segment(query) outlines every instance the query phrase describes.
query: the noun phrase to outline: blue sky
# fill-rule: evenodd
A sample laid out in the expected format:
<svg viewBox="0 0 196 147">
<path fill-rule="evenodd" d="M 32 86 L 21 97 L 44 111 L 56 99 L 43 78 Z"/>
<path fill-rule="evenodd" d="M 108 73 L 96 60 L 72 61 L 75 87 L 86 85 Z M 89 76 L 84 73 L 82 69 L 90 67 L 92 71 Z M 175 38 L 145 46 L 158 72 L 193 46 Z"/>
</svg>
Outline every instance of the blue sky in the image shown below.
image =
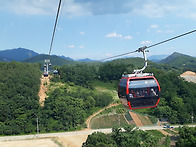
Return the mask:
<svg viewBox="0 0 196 147">
<path fill-rule="evenodd" d="M 100 59 L 136 50 L 138 48 L 144 46 L 148 46 L 153 44 L 195 29 L 196 29 L 196 0 L 113 0 L 62 0 L 62 6 L 59 20 L 51 54 L 62 55 L 76 59 L 88 58 L 95 59 Z M 35 52 L 48 54 L 49 52 L 50 43 L 59 0 L 0 0 L 0 50 L 11 49 L 20 47 L 34 50 Z M 151 48 L 147 56 L 164 54 L 168 55 L 174 52 L 182 53 L 193 56 L 196 56 L 196 33 L 194 33 L 167 43 Z M 128 56 L 140 56 L 141 53 L 137 53 Z"/>
</svg>

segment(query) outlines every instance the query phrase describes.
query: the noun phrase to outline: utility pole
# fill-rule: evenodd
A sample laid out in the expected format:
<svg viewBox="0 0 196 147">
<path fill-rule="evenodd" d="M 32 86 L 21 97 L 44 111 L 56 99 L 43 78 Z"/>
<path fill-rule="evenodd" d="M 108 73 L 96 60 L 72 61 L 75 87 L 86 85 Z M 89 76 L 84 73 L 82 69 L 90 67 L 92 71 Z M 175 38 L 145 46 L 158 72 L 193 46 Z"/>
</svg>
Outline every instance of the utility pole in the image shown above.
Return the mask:
<svg viewBox="0 0 196 147">
<path fill-rule="evenodd" d="M 37 134 L 39 134 L 39 128 L 38 117 L 36 118 L 37 124 Z"/>
</svg>

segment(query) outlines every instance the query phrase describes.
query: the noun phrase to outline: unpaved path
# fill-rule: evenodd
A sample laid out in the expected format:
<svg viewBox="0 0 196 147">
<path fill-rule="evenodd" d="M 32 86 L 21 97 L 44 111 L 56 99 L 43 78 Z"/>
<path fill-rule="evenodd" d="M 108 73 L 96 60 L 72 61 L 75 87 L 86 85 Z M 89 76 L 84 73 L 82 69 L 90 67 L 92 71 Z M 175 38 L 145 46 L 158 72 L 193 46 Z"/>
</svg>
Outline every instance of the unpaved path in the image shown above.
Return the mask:
<svg viewBox="0 0 196 147">
<path fill-rule="evenodd" d="M 48 87 L 50 83 L 50 79 L 49 78 L 51 77 L 45 77 L 42 75 L 41 79 L 40 90 L 38 94 L 39 98 L 40 98 L 39 101 L 40 105 L 43 106 L 44 106 L 44 102 L 46 97 L 47 97 L 46 93 L 48 90 L 48 88 L 46 87 Z"/>
<path fill-rule="evenodd" d="M 167 132 L 162 129 L 157 130 L 159 131 L 166 136 L 168 135 L 171 136 L 173 135 Z"/>
<path fill-rule="evenodd" d="M 104 108 L 100 110 L 88 117 L 86 121 L 85 122 L 87 125 L 87 129 L 92 129 L 90 127 L 90 123 L 93 117 L 94 117 L 98 114 L 105 110 L 106 109 L 107 109 L 114 106 L 121 105 L 118 103 L 114 104 L 111 104 L 106 107 L 104 107 Z"/>
<path fill-rule="evenodd" d="M 137 114 L 130 111 L 129 112 L 130 114 L 135 123 L 136 126 L 143 126 L 143 125 Z"/>
</svg>

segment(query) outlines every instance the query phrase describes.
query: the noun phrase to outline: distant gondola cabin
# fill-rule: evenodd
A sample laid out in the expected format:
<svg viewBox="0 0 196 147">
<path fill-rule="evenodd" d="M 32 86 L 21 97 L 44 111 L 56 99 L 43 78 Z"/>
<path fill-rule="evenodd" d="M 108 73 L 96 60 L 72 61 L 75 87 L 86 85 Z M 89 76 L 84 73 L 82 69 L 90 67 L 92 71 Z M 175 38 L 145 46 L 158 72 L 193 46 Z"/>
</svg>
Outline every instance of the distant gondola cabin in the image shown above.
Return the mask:
<svg viewBox="0 0 196 147">
<path fill-rule="evenodd" d="M 48 77 L 48 73 L 46 72 L 44 72 L 43 75 L 44 77 Z"/>
<path fill-rule="evenodd" d="M 53 73 L 54 75 L 58 75 L 58 71 L 56 70 L 54 70 Z"/>
</svg>

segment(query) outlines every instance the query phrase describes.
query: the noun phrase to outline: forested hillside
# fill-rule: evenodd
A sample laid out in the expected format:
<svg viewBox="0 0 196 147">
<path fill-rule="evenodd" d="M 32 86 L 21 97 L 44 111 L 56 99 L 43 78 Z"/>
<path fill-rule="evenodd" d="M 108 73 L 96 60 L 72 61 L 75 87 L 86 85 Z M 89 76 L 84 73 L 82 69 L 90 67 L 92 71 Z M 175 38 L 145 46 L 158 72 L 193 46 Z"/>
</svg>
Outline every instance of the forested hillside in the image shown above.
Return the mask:
<svg viewBox="0 0 196 147">
<path fill-rule="evenodd" d="M 156 134 L 150 133 L 146 131 L 139 130 L 138 128 L 133 128 L 135 127 L 130 125 L 128 126 L 124 126 L 124 128 L 123 129 L 119 127 L 113 127 L 112 129 L 112 133 L 106 134 L 99 132 L 95 132 L 88 136 L 87 140 L 83 143 L 82 147 L 102 147 L 100 146 L 107 147 L 156 147 L 160 145 L 159 142 L 163 136 L 164 135 L 160 135 L 161 133 Z M 165 146 L 169 146 L 170 142 L 170 139 L 168 135 L 163 142 L 163 139 L 161 145 Z"/>
<path fill-rule="evenodd" d="M 0 61 L 8 62 L 15 61 L 21 61 L 35 56 L 39 54 L 31 50 L 23 48 L 17 48 L 15 49 L 9 49 L 1 51 L 0 52 L 0 57 L 4 58 L 3 59 L 2 61 L 0 58 Z"/>
<path fill-rule="evenodd" d="M 39 103 L 38 101 L 39 99 L 37 94 L 39 90 L 40 80 L 40 73 L 41 75 L 39 68 L 40 68 L 38 64 L 32 64 L 13 62 L 8 63 L 2 62 L 0 62 L 0 134 L 10 135 L 11 134 L 18 134 L 29 133 L 35 131 L 36 119 L 38 113 L 39 107 Z"/>
<path fill-rule="evenodd" d="M 128 126 L 124 126 L 122 130 L 122 127 L 113 127 L 112 129 L 112 133 L 105 134 L 100 132 L 95 132 L 88 136 L 87 140 L 83 143 L 82 147 L 101 147 L 99 146 L 108 147 L 157 147 L 161 146 L 165 147 L 174 146 L 174 143 L 173 145 L 169 144 L 171 143 L 170 137 L 169 135 L 165 136 L 161 132 L 154 130 L 148 130 L 144 131 L 137 129 L 139 128 L 133 128 L 135 127 L 130 125 Z M 178 147 L 183 147 L 187 146 L 188 147 L 192 147 L 196 146 L 195 140 L 196 138 L 195 134 L 196 132 L 196 128 L 194 127 L 181 127 L 183 128 L 179 128 L 179 138 L 175 144 Z M 172 132 L 174 131 L 168 130 Z"/>
<path fill-rule="evenodd" d="M 183 79 L 179 77 L 180 76 L 173 72 L 164 72 L 158 69 L 153 68 L 149 68 L 145 71 L 148 72 L 153 72 L 158 80 L 161 87 L 161 99 L 159 104 L 157 108 L 153 109 L 149 109 L 149 113 L 159 118 L 168 118 L 168 120 L 172 123 L 181 123 L 179 124 L 191 123 L 191 116 L 192 114 L 196 115 L 196 93 L 195 88 L 196 90 L 196 84 L 194 83 L 184 81 Z"/>
<path fill-rule="evenodd" d="M 196 71 L 196 57 L 193 57 L 179 53 L 175 52 L 166 58 L 158 62 L 159 63 L 166 64 L 177 67 L 183 69 L 183 71 L 189 70 L 194 71 Z"/>
<path fill-rule="evenodd" d="M 153 73 L 159 82 L 161 89 L 161 100 L 157 108 L 153 109 L 145 109 L 146 112 L 159 118 L 167 118 L 172 123 L 180 123 L 182 124 L 191 122 L 191 118 L 192 112 L 195 116 L 196 112 L 195 104 L 196 106 L 196 84 L 194 83 L 187 82 L 180 78 L 178 73 L 180 73 L 181 69 L 173 68 L 172 66 L 164 65 L 159 65 L 154 63 L 150 63 L 148 68 L 144 71 L 146 72 Z M 67 66 L 63 66 L 59 68 L 60 78 L 52 79 L 55 80 L 65 82 L 72 82 L 77 85 L 81 85 L 81 86 L 93 88 L 90 83 L 95 80 L 100 80 L 106 82 L 112 82 L 120 79 L 123 73 L 132 73 L 135 68 L 135 65 L 129 63 L 127 58 L 121 60 L 117 60 L 106 62 L 99 66 L 81 65 Z M 116 90 L 118 85 L 115 84 Z M 139 67 L 138 63 L 136 66 Z"/>
<path fill-rule="evenodd" d="M 38 55 L 28 59 L 24 60 L 23 61 L 23 62 L 32 63 L 39 63 L 43 66 L 45 58 L 46 59 L 50 59 L 50 61 L 53 65 L 57 65 L 59 66 L 73 64 L 78 63 L 75 61 L 70 60 L 63 58 L 59 57 L 55 55 L 51 55 L 51 56 L 43 54 L 42 55 Z"/>
<path fill-rule="evenodd" d="M 104 107 L 108 105 L 112 100 L 112 98 L 109 94 L 105 93 L 102 93 L 94 91 L 78 86 L 71 87 L 67 85 L 66 85 L 56 88 L 56 89 L 50 93 L 48 98 L 46 99 L 44 107 L 42 109 L 42 113 L 40 116 L 40 125 L 42 129 L 41 132 L 60 131 L 75 130 L 81 128 L 81 126 L 84 122 L 86 118 L 90 115 L 98 108 Z"/>
<path fill-rule="evenodd" d="M 130 61 L 135 59 L 120 59 L 99 64 L 92 65 L 86 64 L 78 64 L 59 66 L 58 69 L 60 75 L 53 76 L 51 80 L 52 83 L 47 98 L 43 107 L 39 105 L 38 90 L 39 90 L 41 73 L 39 64 L 10 62 L 11 63 L 0 63 L 0 124 L 0 134 L 3 135 L 19 134 L 32 133 L 36 132 L 36 119 L 39 119 L 40 132 L 64 131 L 69 130 L 73 130 L 81 128 L 86 118 L 95 111 L 107 105 L 112 102 L 112 96 L 107 93 L 101 93 L 94 88 L 92 83 L 98 80 L 103 81 L 103 83 L 113 83 L 114 86 L 107 88 L 117 90 L 118 85 L 117 84 L 123 73 L 132 73 L 132 70 L 143 67 L 143 60 L 140 58 L 136 58 L 137 64 Z M 187 82 L 180 78 L 178 73 L 182 70 L 166 65 L 161 65 L 150 62 L 148 67 L 144 72 L 152 72 L 159 82 L 162 90 L 160 103 L 157 108 L 151 109 L 143 109 L 144 113 L 148 113 L 160 118 L 167 118 L 172 123 L 179 123 L 183 124 L 191 122 L 191 114 L 195 117 L 196 111 L 195 104 L 196 106 L 196 84 Z"/>
<path fill-rule="evenodd" d="M 49 97 L 46 99 L 44 107 L 40 106 L 39 101 L 38 92 L 39 90 L 41 73 L 39 64 L 22 63 L 14 62 L 7 63 L 3 62 L 0 62 L 0 128 L 0 135 L 11 135 L 18 134 L 35 133 L 37 128 L 37 124 L 36 120 L 39 119 L 40 132 L 63 131 L 70 130 L 74 130 L 80 127 L 84 122 L 86 118 L 90 115 L 96 110 L 107 105 L 112 101 L 112 97 L 106 93 L 102 93 L 79 86 L 74 86 L 73 82 L 63 84 L 59 87 L 53 86 L 51 91 L 48 94 Z M 80 69 L 78 72 L 80 73 Z"/>
</svg>

